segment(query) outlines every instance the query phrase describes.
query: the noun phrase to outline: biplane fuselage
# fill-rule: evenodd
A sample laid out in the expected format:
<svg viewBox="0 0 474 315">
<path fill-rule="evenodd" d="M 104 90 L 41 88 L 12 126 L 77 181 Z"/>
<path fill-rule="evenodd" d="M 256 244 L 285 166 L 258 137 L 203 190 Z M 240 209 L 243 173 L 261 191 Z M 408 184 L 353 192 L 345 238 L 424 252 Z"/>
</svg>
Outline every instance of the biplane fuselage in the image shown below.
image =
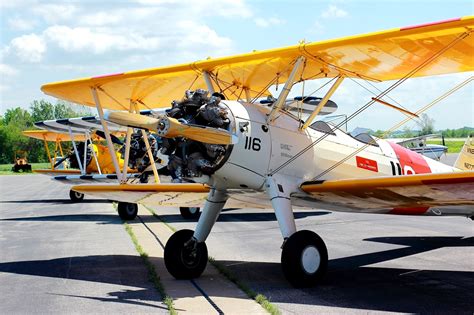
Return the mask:
<svg viewBox="0 0 474 315">
<path fill-rule="evenodd" d="M 225 163 L 212 175 L 211 184 L 222 189 L 252 189 L 264 191 L 267 176 L 276 170 L 284 163 L 306 148 L 310 149 L 273 175 L 283 176 L 290 186 L 297 188 L 291 193 L 298 193 L 300 185 L 304 182 L 314 180 L 335 180 L 339 179 L 396 176 L 432 173 L 442 173 L 455 172 L 455 168 L 436 161 L 391 142 L 381 139 L 366 138 L 365 142 L 321 121 L 315 123 L 305 130 L 300 130 L 301 124 L 297 118 L 283 111 L 273 123 L 267 124 L 268 109 L 260 105 L 231 101 L 223 101 L 234 120 L 230 130 L 238 137 L 238 142 L 233 145 Z M 339 207 L 330 206 L 332 210 L 351 211 L 351 206 Z M 339 161 L 343 161 L 329 173 L 323 172 Z M 365 148 L 351 158 L 344 161 L 346 157 L 365 146 Z M 461 214 L 474 214 L 474 210 L 457 211 Z M 269 203 L 267 195 L 261 194 L 262 202 Z M 394 208 L 386 208 L 389 213 Z M 311 145 L 320 139 L 316 145 Z M 371 140 L 372 144 L 366 145 Z M 417 214 L 423 214 L 418 210 Z"/>
</svg>

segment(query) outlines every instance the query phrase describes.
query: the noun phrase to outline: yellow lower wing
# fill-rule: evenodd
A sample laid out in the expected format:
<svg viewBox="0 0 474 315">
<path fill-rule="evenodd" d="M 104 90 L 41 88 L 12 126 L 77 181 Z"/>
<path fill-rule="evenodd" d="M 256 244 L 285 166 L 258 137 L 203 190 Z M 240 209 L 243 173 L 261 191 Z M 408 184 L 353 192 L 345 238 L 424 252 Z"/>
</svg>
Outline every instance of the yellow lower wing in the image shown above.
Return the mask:
<svg viewBox="0 0 474 315">
<path fill-rule="evenodd" d="M 451 206 L 465 206 L 474 208 L 474 172 L 456 172 L 454 173 L 409 175 L 407 176 L 336 180 L 303 183 L 300 188 L 317 200 L 325 203 L 339 205 L 357 209 L 366 209 L 395 208 Z"/>
<path fill-rule="evenodd" d="M 73 186 L 72 190 L 86 194 L 115 201 L 165 206 L 180 206 L 189 207 L 202 206 L 210 190 L 210 186 L 196 183 L 180 183 L 178 184 L 113 184 L 91 185 L 81 185 Z"/>
</svg>

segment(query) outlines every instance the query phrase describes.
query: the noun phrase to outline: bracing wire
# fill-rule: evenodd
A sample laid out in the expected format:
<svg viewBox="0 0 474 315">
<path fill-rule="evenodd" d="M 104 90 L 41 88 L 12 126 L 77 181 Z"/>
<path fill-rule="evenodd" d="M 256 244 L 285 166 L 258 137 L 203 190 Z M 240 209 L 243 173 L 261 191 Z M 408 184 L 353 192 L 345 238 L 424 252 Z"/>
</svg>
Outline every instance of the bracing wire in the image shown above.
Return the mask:
<svg viewBox="0 0 474 315">
<path fill-rule="evenodd" d="M 382 92 L 378 94 L 376 98 L 380 99 L 387 94 L 392 91 L 411 77 L 420 70 L 451 48 L 456 44 L 465 38 L 470 35 L 471 31 L 468 31 L 454 38 L 450 43 L 428 58 L 390 86 Z M 309 150 L 328 136 L 330 134 L 324 134 L 292 157 L 269 173 L 270 176 L 278 172 L 285 167 L 290 164 L 304 154 Z M 376 101 L 371 100 L 364 105 L 349 116 L 343 121 L 334 127 L 332 130 L 335 130 L 339 128 L 344 124 L 351 120 L 371 106 Z"/>
</svg>

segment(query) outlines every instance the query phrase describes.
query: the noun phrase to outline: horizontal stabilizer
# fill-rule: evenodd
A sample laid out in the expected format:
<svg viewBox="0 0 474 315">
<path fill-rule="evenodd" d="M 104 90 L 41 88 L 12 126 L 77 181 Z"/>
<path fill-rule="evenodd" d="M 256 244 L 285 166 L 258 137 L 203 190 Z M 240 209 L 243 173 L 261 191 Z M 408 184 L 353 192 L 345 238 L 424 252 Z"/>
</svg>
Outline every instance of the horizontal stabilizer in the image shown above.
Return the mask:
<svg viewBox="0 0 474 315">
<path fill-rule="evenodd" d="M 468 137 L 466 140 L 464 145 L 456 161 L 454 166 L 459 169 L 462 170 L 470 171 L 474 171 L 474 138 Z"/>
</svg>

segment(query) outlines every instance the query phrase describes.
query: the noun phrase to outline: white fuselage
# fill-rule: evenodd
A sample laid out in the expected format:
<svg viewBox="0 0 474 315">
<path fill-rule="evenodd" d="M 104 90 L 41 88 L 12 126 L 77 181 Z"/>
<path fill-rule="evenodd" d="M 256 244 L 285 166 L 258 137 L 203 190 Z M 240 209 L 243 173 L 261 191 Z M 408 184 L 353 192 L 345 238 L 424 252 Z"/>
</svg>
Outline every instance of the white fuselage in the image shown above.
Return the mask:
<svg viewBox="0 0 474 315">
<path fill-rule="evenodd" d="M 446 172 L 455 171 L 451 167 L 417 154 L 422 164 L 426 164 L 429 171 L 407 161 L 401 161 L 391 144 L 384 140 L 376 139 L 377 145 L 368 145 L 337 129 L 331 134 L 316 130 L 311 127 L 301 130 L 301 124 L 295 117 L 282 111 L 272 123 L 267 125 L 266 121 L 269 108 L 256 104 L 243 103 L 235 101 L 223 101 L 228 107 L 235 121 L 233 133 L 237 134 L 239 140 L 237 144 L 233 145 L 232 151 L 227 161 L 213 176 L 217 184 L 227 189 L 240 188 L 262 189 L 267 176 L 277 170 L 276 174 L 284 176 L 299 186 L 302 182 L 313 180 L 341 179 L 380 176 L 394 176 L 413 173 Z M 307 147 L 307 151 L 281 169 L 278 168 Z M 336 164 L 339 165 L 328 172 L 325 172 Z M 370 161 L 364 167 L 363 161 Z M 317 144 L 311 146 L 316 140 Z"/>
</svg>

